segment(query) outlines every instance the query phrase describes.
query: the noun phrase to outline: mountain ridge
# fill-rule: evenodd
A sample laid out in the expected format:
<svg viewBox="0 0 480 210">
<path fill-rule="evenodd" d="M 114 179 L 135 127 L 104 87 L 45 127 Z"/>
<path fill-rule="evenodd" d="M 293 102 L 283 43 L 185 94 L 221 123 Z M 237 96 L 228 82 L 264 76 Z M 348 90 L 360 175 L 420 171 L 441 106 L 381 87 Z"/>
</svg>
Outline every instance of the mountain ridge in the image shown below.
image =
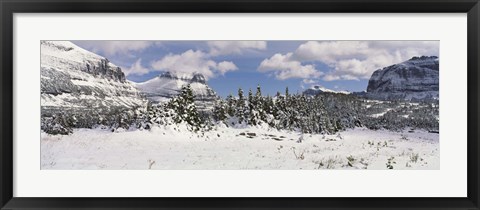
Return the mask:
<svg viewBox="0 0 480 210">
<path fill-rule="evenodd" d="M 200 107 L 202 107 L 205 109 L 209 109 L 208 105 L 209 106 L 213 106 L 214 101 L 218 99 L 219 97 L 215 91 L 207 85 L 206 78 L 202 74 L 198 73 L 188 74 L 182 73 L 178 74 L 173 72 L 168 72 L 163 72 L 157 76 L 149 80 L 139 83 L 135 83 L 135 86 L 144 94 L 146 98 L 152 102 L 157 103 L 163 102 L 168 100 L 174 97 L 180 93 L 182 87 L 189 84 L 195 97 L 196 104 Z"/>
<path fill-rule="evenodd" d="M 120 68 L 103 57 L 88 51 L 70 42 L 64 41 L 41 41 L 41 103 L 42 109 L 54 108 L 59 109 L 63 107 L 83 109 L 102 109 L 129 108 L 141 106 L 144 102 L 138 90 L 130 82 L 125 79 L 125 75 Z"/>
<path fill-rule="evenodd" d="M 350 94 L 350 92 L 344 91 L 337 91 L 329 89 L 326 88 L 318 85 L 315 85 L 303 91 L 302 94 L 309 96 L 314 96 L 318 94 L 325 93 L 331 93 L 346 94 Z"/>
<path fill-rule="evenodd" d="M 399 99 L 408 100 L 436 100 L 439 96 L 439 58 L 436 56 L 421 56 L 419 57 L 413 57 L 406 61 L 397 64 L 391 65 L 375 71 L 370 78 L 368 83 L 367 90 L 365 94 L 368 98 L 384 100 L 395 100 Z"/>
</svg>

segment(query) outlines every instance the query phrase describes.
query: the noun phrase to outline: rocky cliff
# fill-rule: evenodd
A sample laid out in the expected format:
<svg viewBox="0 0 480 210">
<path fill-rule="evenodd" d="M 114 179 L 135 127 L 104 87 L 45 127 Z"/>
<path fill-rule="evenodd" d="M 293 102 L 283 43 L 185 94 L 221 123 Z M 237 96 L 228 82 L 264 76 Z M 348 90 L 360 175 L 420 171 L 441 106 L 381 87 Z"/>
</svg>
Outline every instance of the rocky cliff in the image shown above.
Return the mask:
<svg viewBox="0 0 480 210">
<path fill-rule="evenodd" d="M 435 56 L 423 56 L 419 57 L 414 57 L 404 62 L 386 67 L 378 70 L 373 73 L 369 81 L 366 94 L 369 98 L 385 100 L 393 100 L 397 99 L 412 100 L 425 100 L 438 99 L 439 95 L 439 59 Z"/>
<path fill-rule="evenodd" d="M 113 64 L 103 57 L 83 49 L 70 42 L 64 41 L 41 41 L 41 99 L 42 115 L 48 114 L 58 111 L 72 113 L 90 111 L 94 110 L 99 113 L 132 108 L 144 105 L 145 101 L 141 96 L 140 92 L 130 82 L 126 81 L 125 76 L 120 67 Z"/>
</svg>

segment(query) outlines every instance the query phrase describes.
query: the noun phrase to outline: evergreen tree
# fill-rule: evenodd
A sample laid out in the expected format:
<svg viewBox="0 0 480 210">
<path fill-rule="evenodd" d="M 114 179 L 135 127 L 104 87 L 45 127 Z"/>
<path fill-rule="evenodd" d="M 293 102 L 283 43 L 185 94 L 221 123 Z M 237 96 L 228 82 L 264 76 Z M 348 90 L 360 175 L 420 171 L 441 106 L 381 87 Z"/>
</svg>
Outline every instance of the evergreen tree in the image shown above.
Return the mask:
<svg viewBox="0 0 480 210">
<path fill-rule="evenodd" d="M 257 125 L 257 117 L 256 104 L 255 97 L 254 97 L 251 89 L 249 89 L 248 98 L 248 124 L 251 125 Z"/>
<path fill-rule="evenodd" d="M 228 95 L 226 99 L 227 107 L 227 113 L 229 116 L 230 117 L 234 117 L 235 115 L 236 105 L 236 101 L 232 94 Z"/>
<path fill-rule="evenodd" d="M 202 127 L 202 121 L 199 113 L 196 108 L 195 101 L 195 97 L 191 88 L 190 85 L 182 86 L 181 92 L 179 95 L 171 99 L 168 103 L 166 107 L 169 109 L 173 110 L 173 116 L 174 122 L 178 124 L 178 123 L 185 122 L 191 126 L 194 131 L 199 131 Z"/>
<path fill-rule="evenodd" d="M 286 98 L 286 104 L 285 109 L 286 107 L 287 121 L 287 129 L 292 130 L 297 127 L 296 124 L 298 121 L 297 117 L 298 113 L 298 110 L 296 106 L 297 99 L 293 96 L 288 96 L 290 97 Z M 288 87 L 287 90 L 286 92 L 288 92 Z"/>
<path fill-rule="evenodd" d="M 240 124 L 244 122 L 246 122 L 246 114 L 247 110 L 246 103 L 244 96 L 243 91 L 240 87 L 238 90 L 238 97 L 236 107 L 235 115 L 238 119 L 238 123 Z"/>
<path fill-rule="evenodd" d="M 320 127 L 318 132 L 321 133 L 332 133 L 332 127 L 330 119 L 327 108 L 326 108 L 325 104 L 328 104 L 326 99 L 326 95 L 317 95 L 318 102 L 319 112 L 320 113 L 318 121 L 319 121 L 319 125 Z"/>
<path fill-rule="evenodd" d="M 263 109 L 265 112 L 265 119 L 264 121 L 268 123 L 271 127 L 275 127 L 275 116 L 277 116 L 278 112 L 278 110 L 274 103 L 273 97 L 267 96 L 263 104 Z"/>
<path fill-rule="evenodd" d="M 288 120 L 287 116 L 286 103 L 286 98 L 278 93 L 275 101 L 275 106 L 277 110 L 277 115 L 274 116 L 276 121 L 276 128 L 279 129 L 287 129 Z"/>
<path fill-rule="evenodd" d="M 249 104 L 247 105 L 251 106 L 254 106 L 254 99 L 253 94 L 251 89 L 249 89 L 248 96 L 248 102 Z"/>
<path fill-rule="evenodd" d="M 257 101 L 261 100 L 262 98 L 261 88 L 260 85 L 257 85 L 256 93 L 255 97 Z"/>
<path fill-rule="evenodd" d="M 266 102 L 266 99 L 262 96 L 261 89 L 260 85 L 257 85 L 257 88 L 255 98 L 255 109 L 256 109 L 258 113 L 258 117 L 260 121 L 266 122 L 267 120 L 267 114 L 266 109 L 268 109 Z"/>
<path fill-rule="evenodd" d="M 225 121 L 228 117 L 227 109 L 228 109 L 227 103 L 224 100 L 220 99 L 216 101 L 213 110 L 213 119 L 217 121 Z"/>
</svg>

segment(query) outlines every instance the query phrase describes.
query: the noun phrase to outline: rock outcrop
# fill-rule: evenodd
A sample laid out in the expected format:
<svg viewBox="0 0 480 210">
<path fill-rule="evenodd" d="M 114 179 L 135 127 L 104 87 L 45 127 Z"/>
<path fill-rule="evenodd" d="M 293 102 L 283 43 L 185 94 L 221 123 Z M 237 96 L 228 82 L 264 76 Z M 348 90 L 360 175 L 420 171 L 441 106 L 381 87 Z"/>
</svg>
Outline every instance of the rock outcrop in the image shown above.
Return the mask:
<svg viewBox="0 0 480 210">
<path fill-rule="evenodd" d="M 116 109 L 128 109 L 144 105 L 145 101 L 134 85 L 125 79 L 125 75 L 119 67 L 113 64 L 103 57 L 83 49 L 68 41 L 41 41 L 41 100 L 42 114 L 48 114 L 51 110 L 78 112 L 82 112 L 86 110 L 95 110 L 99 112 L 109 112 Z"/>
<path fill-rule="evenodd" d="M 422 56 L 420 57 L 414 57 L 404 62 L 386 67 L 382 69 L 375 71 L 372 75 L 369 81 L 366 94 L 365 94 L 368 98 L 384 100 L 410 100 L 414 101 L 421 100 L 436 100 L 439 96 L 439 59 L 435 56 Z"/>
</svg>

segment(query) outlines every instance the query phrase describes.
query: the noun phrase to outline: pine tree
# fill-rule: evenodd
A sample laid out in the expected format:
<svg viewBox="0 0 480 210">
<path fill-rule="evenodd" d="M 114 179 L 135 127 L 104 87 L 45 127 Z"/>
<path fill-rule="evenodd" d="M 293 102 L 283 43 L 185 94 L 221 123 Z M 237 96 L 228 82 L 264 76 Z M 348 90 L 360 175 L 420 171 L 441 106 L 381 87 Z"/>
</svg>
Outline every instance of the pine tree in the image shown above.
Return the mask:
<svg viewBox="0 0 480 210">
<path fill-rule="evenodd" d="M 287 128 L 291 130 L 292 130 L 297 127 L 296 124 L 298 121 L 297 117 L 298 115 L 298 110 L 296 106 L 297 99 L 293 96 L 289 96 L 286 100 L 287 100 L 286 107 L 286 111 L 288 119 L 287 124 Z"/>
<path fill-rule="evenodd" d="M 252 90 L 250 89 L 249 88 L 248 97 L 248 103 L 249 109 L 255 109 L 256 105 L 256 98 L 253 94 Z"/>
<path fill-rule="evenodd" d="M 256 94 L 255 96 L 257 100 L 261 100 L 262 96 L 261 89 L 260 85 L 257 85 Z"/>
<path fill-rule="evenodd" d="M 286 104 L 286 100 L 284 96 L 283 96 L 279 93 L 277 93 L 277 96 L 275 102 L 275 107 L 277 110 L 277 115 L 274 116 L 276 121 L 277 121 L 276 128 L 279 129 L 286 129 L 287 127 L 287 121 Z"/>
<path fill-rule="evenodd" d="M 246 109 L 246 102 L 244 96 L 243 91 L 240 87 L 238 90 L 238 97 L 236 106 L 235 115 L 238 119 L 238 123 L 240 124 L 244 122 L 246 122 L 246 114 L 247 110 Z"/>
<path fill-rule="evenodd" d="M 227 104 L 224 100 L 220 99 L 216 101 L 213 110 L 213 119 L 217 121 L 225 121 L 228 117 L 227 108 L 228 110 Z"/>
<path fill-rule="evenodd" d="M 234 117 L 235 115 L 236 101 L 232 94 L 231 94 L 229 95 L 228 95 L 226 99 L 227 107 L 227 113 L 229 116 L 230 117 Z"/>
<path fill-rule="evenodd" d="M 187 107 L 186 108 L 186 112 L 187 116 L 186 120 L 188 124 L 192 125 L 196 130 L 200 129 L 201 127 L 202 122 L 201 121 L 200 116 L 196 108 L 195 101 L 195 97 L 191 88 L 189 84 L 183 88 L 182 89 L 182 95 L 183 93 L 185 98 L 184 101 Z"/>
<path fill-rule="evenodd" d="M 266 101 L 262 96 L 261 89 L 260 85 L 257 85 L 257 88 L 255 96 L 255 111 L 256 109 L 258 113 L 258 117 L 259 121 L 267 122 L 267 114 L 266 109 L 269 109 L 265 106 L 267 106 Z"/>
<path fill-rule="evenodd" d="M 325 105 L 326 103 L 326 96 L 324 95 L 317 95 L 316 99 L 318 100 L 319 117 L 318 122 L 319 120 L 319 133 L 331 133 L 332 127 L 331 129 L 331 124 L 329 114 L 328 116 L 328 111 Z"/>
<path fill-rule="evenodd" d="M 251 89 L 249 89 L 248 98 L 248 114 L 247 112 L 248 118 L 248 124 L 251 125 L 257 125 L 257 117 L 256 104 L 255 97 L 254 97 Z"/>
<path fill-rule="evenodd" d="M 170 100 L 166 107 L 168 109 L 173 110 L 173 116 L 174 122 L 178 124 L 178 123 L 185 122 L 191 126 L 194 131 L 199 131 L 202 127 L 202 121 L 198 112 L 196 108 L 195 101 L 195 97 L 191 88 L 190 85 L 182 86 L 181 93 L 175 97 Z"/>
</svg>

